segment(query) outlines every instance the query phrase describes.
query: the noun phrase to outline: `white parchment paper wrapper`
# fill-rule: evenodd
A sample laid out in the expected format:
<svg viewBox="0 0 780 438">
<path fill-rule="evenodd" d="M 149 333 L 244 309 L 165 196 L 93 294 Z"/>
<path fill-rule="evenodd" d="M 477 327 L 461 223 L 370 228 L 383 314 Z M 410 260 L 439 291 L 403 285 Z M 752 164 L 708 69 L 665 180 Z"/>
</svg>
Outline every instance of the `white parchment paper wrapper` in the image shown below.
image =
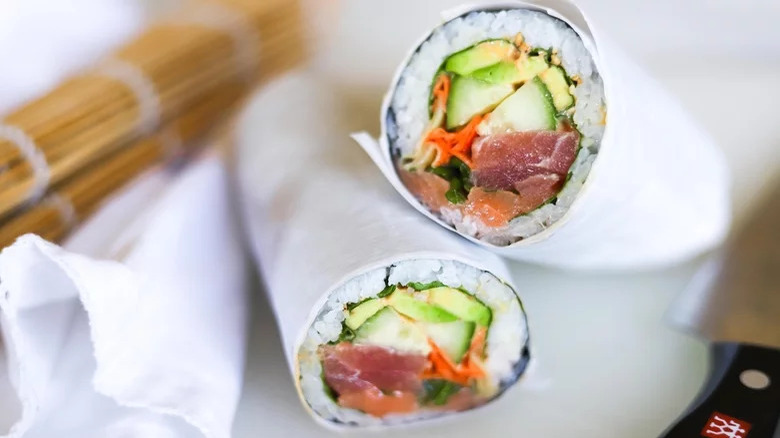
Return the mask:
<svg viewBox="0 0 780 438">
<path fill-rule="evenodd" d="M 497 246 L 463 235 L 468 239 L 498 254 L 515 259 L 570 268 L 591 269 L 653 268 L 673 264 L 707 250 L 723 240 L 730 222 L 729 182 L 728 171 L 724 158 L 713 142 L 669 94 L 598 31 L 598 25 L 587 18 L 581 10 L 566 1 L 547 1 L 557 9 L 519 2 L 510 2 L 462 7 L 443 13 L 442 18 L 447 21 L 474 10 L 518 8 L 541 10 L 568 23 L 580 35 L 591 54 L 604 82 L 608 120 L 600 151 L 583 188 L 565 216 L 540 233 L 505 247 Z M 446 228 L 452 229 L 416 200 L 400 180 L 392 163 L 386 125 L 391 99 L 403 69 L 418 46 L 429 37 L 428 33 L 416 44 L 399 67 L 384 101 L 381 112 L 382 133 L 377 142 L 364 133 L 354 136 L 400 194 L 419 211 Z"/>
<path fill-rule="evenodd" d="M 172 182 L 166 171 L 151 172 L 111 202 L 61 248 L 32 235 L 23 236 L 0 254 L 0 315 L 10 377 L 22 406 L 22 415 L 7 436 L 29 438 L 80 437 L 229 438 L 241 388 L 246 344 L 246 262 L 229 204 L 226 168 L 220 156 L 210 155 L 194 163 Z"/>
<path fill-rule="evenodd" d="M 268 86 L 251 102 L 237 128 L 238 166 L 245 222 L 280 329 L 287 360 L 298 384 L 295 353 L 315 315 L 331 291 L 357 275 L 404 260 L 429 258 L 458 261 L 488 271 L 510 284 L 507 268 L 499 257 L 445 231 L 410 209 L 383 179 L 360 150 L 351 146 L 347 135 L 352 121 L 345 119 L 345 107 L 329 84 L 309 73 L 296 73 Z M 314 415 L 326 426 L 335 425 Z"/>
</svg>

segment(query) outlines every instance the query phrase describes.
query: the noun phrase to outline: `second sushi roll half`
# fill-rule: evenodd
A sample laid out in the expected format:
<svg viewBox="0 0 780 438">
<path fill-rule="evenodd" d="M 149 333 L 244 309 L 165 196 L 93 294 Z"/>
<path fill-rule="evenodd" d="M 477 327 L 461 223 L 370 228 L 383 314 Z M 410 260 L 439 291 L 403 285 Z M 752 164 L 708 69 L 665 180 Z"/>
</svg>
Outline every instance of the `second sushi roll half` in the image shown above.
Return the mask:
<svg viewBox="0 0 780 438">
<path fill-rule="evenodd" d="M 301 71 L 269 84 L 250 104 L 236 130 L 238 172 L 245 222 L 283 339 L 284 348 L 301 402 L 319 423 L 330 428 L 382 428 L 437 417 L 457 417 L 460 412 L 488 405 L 518 381 L 530 362 L 529 323 L 505 261 L 491 252 L 451 235 L 404 203 L 360 149 L 347 147 L 344 136 L 353 120 L 353 105 L 333 82 L 312 71 Z M 258 173 L 258 163 L 298 163 L 294 166 L 274 166 Z"/>
<path fill-rule="evenodd" d="M 539 232 L 561 218 L 575 199 L 588 174 L 599 148 L 606 124 L 606 105 L 601 78 L 589 51 L 577 33 L 565 22 L 544 12 L 530 9 L 474 10 L 435 29 L 404 65 L 392 94 L 385 123 L 392 156 L 401 181 L 425 207 L 461 232 L 495 245 L 508 245 Z"/>
<path fill-rule="evenodd" d="M 313 321 L 298 351 L 297 363 L 301 390 L 306 402 L 318 416 L 330 422 L 360 426 L 402 423 L 465 410 L 485 404 L 500 394 L 518 379 L 529 361 L 527 325 L 522 305 L 512 288 L 492 274 L 457 261 L 434 259 L 409 259 L 376 269 L 355 277 L 333 290 Z"/>
</svg>

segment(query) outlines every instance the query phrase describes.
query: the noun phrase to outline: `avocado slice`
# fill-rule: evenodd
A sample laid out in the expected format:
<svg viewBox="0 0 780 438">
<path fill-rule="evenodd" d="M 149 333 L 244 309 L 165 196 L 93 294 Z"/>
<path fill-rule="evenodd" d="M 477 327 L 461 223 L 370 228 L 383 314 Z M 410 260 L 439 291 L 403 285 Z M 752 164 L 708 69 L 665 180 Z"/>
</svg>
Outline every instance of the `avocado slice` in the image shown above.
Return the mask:
<svg viewBox="0 0 780 438">
<path fill-rule="evenodd" d="M 501 102 L 489 116 L 478 126 L 477 131 L 480 135 L 489 135 L 502 132 L 540 130 L 553 130 L 557 127 L 556 110 L 550 93 L 545 85 L 537 76 L 527 82 L 510 96 Z"/>
<path fill-rule="evenodd" d="M 444 63 L 444 69 L 450 72 L 465 76 L 475 71 L 494 64 L 504 60 L 510 60 L 517 55 L 518 51 L 517 47 L 512 43 L 506 40 L 496 39 L 482 42 L 449 56 Z"/>
<path fill-rule="evenodd" d="M 489 326 L 492 319 L 492 313 L 490 309 L 474 297 L 460 290 L 447 287 L 441 287 L 428 290 L 428 301 L 446 310 L 456 316 L 465 321 L 471 321 L 481 326 Z"/>
<path fill-rule="evenodd" d="M 569 92 L 569 85 L 566 79 L 564 70 L 561 67 L 553 66 L 538 75 L 539 77 L 549 90 L 553 100 L 555 107 L 558 112 L 568 109 L 574 104 L 574 98 Z"/>
<path fill-rule="evenodd" d="M 358 305 L 350 311 L 344 323 L 351 329 L 355 330 L 361 326 L 364 322 L 387 305 L 383 300 L 379 298 L 367 300 Z"/>
<path fill-rule="evenodd" d="M 533 56 L 525 58 L 517 62 L 516 65 L 521 72 L 522 81 L 528 81 L 548 69 L 549 65 L 544 56 L 538 55 L 540 56 Z"/>
<path fill-rule="evenodd" d="M 440 323 L 456 321 L 458 318 L 454 315 L 438 306 L 417 299 L 410 295 L 397 290 L 389 297 L 388 302 L 396 311 L 408 317 L 418 321 L 423 321 L 435 323 Z"/>
<path fill-rule="evenodd" d="M 394 349 L 398 351 L 416 353 L 426 355 L 431 351 L 425 332 L 413 322 L 405 319 L 390 307 L 384 307 L 365 321 L 355 333 L 354 343 L 359 344 L 380 346 Z"/>
<path fill-rule="evenodd" d="M 522 81 L 520 72 L 514 62 L 508 61 L 503 61 L 495 64 L 472 72 L 469 76 L 472 78 L 477 79 L 492 84 L 514 84 Z"/>
<path fill-rule="evenodd" d="M 421 323 L 421 325 L 428 336 L 447 356 L 453 363 L 459 363 L 469 348 L 475 330 L 476 324 L 470 321 L 456 320 L 458 321 L 443 323 Z"/>
<path fill-rule="evenodd" d="M 452 81 L 446 111 L 446 129 L 452 129 L 466 124 L 476 115 L 483 114 L 493 109 L 503 100 L 514 92 L 514 88 L 511 83 L 493 84 L 473 78 L 461 76 L 455 76 Z"/>
<path fill-rule="evenodd" d="M 504 84 L 506 83 L 517 84 L 528 81 L 549 67 L 543 56 L 535 56 L 533 57 L 525 57 L 515 62 L 511 61 L 503 61 L 493 65 L 475 71 L 468 76 L 493 84 Z"/>
</svg>

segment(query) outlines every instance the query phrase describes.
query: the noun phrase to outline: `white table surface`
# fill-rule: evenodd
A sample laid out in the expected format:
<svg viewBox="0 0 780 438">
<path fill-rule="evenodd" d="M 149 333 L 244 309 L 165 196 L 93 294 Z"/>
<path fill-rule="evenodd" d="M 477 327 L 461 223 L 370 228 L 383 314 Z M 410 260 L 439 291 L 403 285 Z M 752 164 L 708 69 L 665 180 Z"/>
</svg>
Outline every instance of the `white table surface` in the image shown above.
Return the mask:
<svg viewBox="0 0 780 438">
<path fill-rule="evenodd" d="M 449 420 L 376 435 L 472 437 L 476 436 L 577 437 L 656 437 L 690 401 L 703 381 L 707 366 L 706 345 L 667 326 L 662 319 L 667 308 L 689 279 L 697 264 L 693 262 L 663 271 L 611 275 L 571 273 L 513 263 L 512 270 L 530 317 L 535 363 L 528 377 L 489 407 Z M 780 170 L 780 125 L 774 119 L 780 92 L 780 33 L 775 23 L 780 19 L 780 3 L 772 0 L 602 1 L 585 1 L 604 28 L 670 89 L 716 138 L 731 164 L 734 177 L 733 203 L 738 223 L 768 183 Z M 357 117 L 366 118 L 366 128 L 375 130 L 380 97 L 398 61 L 424 30 L 438 21 L 437 11 L 460 2 L 444 0 L 344 0 L 338 13 L 319 15 L 319 23 L 333 35 L 330 49 L 321 54 L 320 65 L 352 85 Z M 244 391 L 234 427 L 235 438 L 333 436 L 310 420 L 298 401 L 282 354 L 275 323 L 259 287 L 255 299 Z M 5 377 L 4 360 L 0 360 L 0 431 L 6 430 L 18 413 Z"/>
</svg>

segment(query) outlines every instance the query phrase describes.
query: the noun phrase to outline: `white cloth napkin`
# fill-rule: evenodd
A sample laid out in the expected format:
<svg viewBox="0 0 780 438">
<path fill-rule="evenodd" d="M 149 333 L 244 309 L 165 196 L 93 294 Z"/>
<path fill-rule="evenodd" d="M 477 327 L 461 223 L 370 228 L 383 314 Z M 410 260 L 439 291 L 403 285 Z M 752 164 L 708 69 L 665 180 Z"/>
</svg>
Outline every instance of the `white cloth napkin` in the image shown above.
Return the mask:
<svg viewBox="0 0 780 438">
<path fill-rule="evenodd" d="M 7 436 L 31 438 L 72 437 L 229 437 L 242 382 L 246 337 L 247 306 L 245 257 L 230 212 L 226 170 L 220 157 L 211 154 L 190 166 L 163 194 L 158 194 L 167 177 L 154 173 L 104 209 L 69 245 L 91 253 L 82 255 L 57 246 L 32 235 L 24 236 L 0 254 L 0 313 L 12 380 L 24 412 Z M 109 234 L 119 246 L 102 244 Z M 116 221 L 117 213 L 122 212 L 132 220 Z M 114 260 L 99 259 L 107 254 L 114 253 Z M 131 234 L 118 232 L 121 226 Z"/>
</svg>

